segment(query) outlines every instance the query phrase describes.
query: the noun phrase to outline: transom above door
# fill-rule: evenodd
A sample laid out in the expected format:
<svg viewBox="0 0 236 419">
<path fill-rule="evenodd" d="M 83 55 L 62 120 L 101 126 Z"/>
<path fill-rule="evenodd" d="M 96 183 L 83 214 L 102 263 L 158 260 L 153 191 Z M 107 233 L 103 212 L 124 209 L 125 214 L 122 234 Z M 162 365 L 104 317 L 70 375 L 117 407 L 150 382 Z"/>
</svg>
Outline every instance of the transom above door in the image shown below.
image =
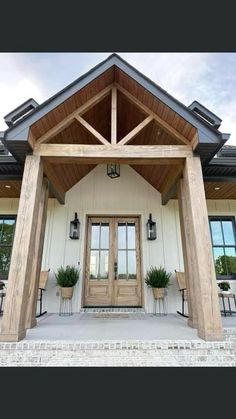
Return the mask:
<svg viewBox="0 0 236 419">
<path fill-rule="evenodd" d="M 85 281 L 85 306 L 142 306 L 141 296 L 140 251 L 139 217 L 88 217 Z"/>
</svg>

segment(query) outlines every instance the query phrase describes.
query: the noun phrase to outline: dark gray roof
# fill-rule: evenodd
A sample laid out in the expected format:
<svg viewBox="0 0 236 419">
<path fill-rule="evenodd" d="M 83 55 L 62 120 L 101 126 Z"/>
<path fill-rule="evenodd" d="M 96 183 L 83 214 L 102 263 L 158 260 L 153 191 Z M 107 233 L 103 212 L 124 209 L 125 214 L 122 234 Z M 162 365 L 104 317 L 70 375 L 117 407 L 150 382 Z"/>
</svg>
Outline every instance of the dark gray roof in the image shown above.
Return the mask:
<svg viewBox="0 0 236 419">
<path fill-rule="evenodd" d="M 199 140 L 199 144 L 196 151 L 201 157 L 203 163 L 207 163 L 219 150 L 231 135 L 222 133 L 217 129 L 206 121 L 192 110 L 180 102 L 144 75 L 137 70 L 116 54 L 112 54 L 105 60 L 80 77 L 56 94 L 34 109 L 27 115 L 16 122 L 4 132 L 4 137 L 2 140 L 6 146 L 15 157 L 19 161 L 23 162 L 26 154 L 30 149 L 27 139 L 29 127 L 36 121 L 44 115 L 64 101 L 77 91 L 82 88 L 105 71 L 113 66 L 116 66 L 127 74 L 164 103 L 171 108 L 190 123 L 198 129 Z"/>
</svg>

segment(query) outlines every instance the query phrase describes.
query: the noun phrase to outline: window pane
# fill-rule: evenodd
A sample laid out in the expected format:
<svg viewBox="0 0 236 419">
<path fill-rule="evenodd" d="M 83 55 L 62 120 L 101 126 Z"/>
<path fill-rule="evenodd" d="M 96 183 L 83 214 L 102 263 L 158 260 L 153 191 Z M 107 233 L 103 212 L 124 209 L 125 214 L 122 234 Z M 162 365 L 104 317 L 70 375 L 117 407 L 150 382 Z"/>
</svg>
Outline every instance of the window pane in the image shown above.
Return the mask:
<svg viewBox="0 0 236 419">
<path fill-rule="evenodd" d="M 99 239 L 100 225 L 98 224 L 92 224 L 91 233 L 91 249 L 98 249 L 99 247 Z"/>
<path fill-rule="evenodd" d="M 221 222 L 219 221 L 211 221 L 211 225 L 212 237 L 213 245 L 223 245 L 223 239 L 221 227 Z"/>
<path fill-rule="evenodd" d="M 118 249 L 126 249 L 126 224 L 122 223 L 118 223 Z"/>
<path fill-rule="evenodd" d="M 216 274 L 221 275 L 227 275 L 227 267 L 226 260 L 224 254 L 224 249 L 219 247 L 220 248 L 213 248 L 213 251 L 215 263 Z"/>
<path fill-rule="evenodd" d="M 10 264 L 11 248 L 9 247 L 0 247 L 0 275 L 3 276 L 3 277 L 8 275 L 9 268 Z"/>
<path fill-rule="evenodd" d="M 103 223 L 101 227 L 101 246 L 99 246 L 103 249 L 108 249 L 109 247 L 109 224 L 107 224 Z"/>
<path fill-rule="evenodd" d="M 128 248 L 131 249 L 135 249 L 135 224 L 131 223 L 133 224 L 128 224 L 127 231 L 128 229 Z"/>
<path fill-rule="evenodd" d="M 2 235 L 1 244 L 12 244 L 14 231 L 15 221 L 16 220 L 8 219 L 4 219 L 4 222 L 2 228 Z"/>
<path fill-rule="evenodd" d="M 107 279 L 108 277 L 108 263 L 109 255 L 107 250 L 100 252 L 100 273 L 99 278 L 103 279 Z"/>
<path fill-rule="evenodd" d="M 128 251 L 128 278 L 131 279 L 136 279 L 136 251 Z"/>
<path fill-rule="evenodd" d="M 236 273 L 236 255 L 235 248 L 233 247 L 228 247 L 230 248 L 225 248 L 225 257 L 227 266 L 228 274 L 231 275 Z"/>
<path fill-rule="evenodd" d="M 127 278 L 126 267 L 126 251 L 118 251 L 118 278 L 121 279 L 125 279 Z"/>
<path fill-rule="evenodd" d="M 91 251 L 90 258 L 90 279 L 96 279 L 98 277 L 99 261 L 99 251 Z"/>
<path fill-rule="evenodd" d="M 224 239 L 225 245 L 235 245 L 235 240 L 233 228 L 233 224 L 232 221 L 222 221 L 222 225 L 224 234 Z"/>
<path fill-rule="evenodd" d="M 1 244 L 2 234 L 3 220 L 3 219 L 2 217 L 0 220 L 0 242 Z"/>
</svg>

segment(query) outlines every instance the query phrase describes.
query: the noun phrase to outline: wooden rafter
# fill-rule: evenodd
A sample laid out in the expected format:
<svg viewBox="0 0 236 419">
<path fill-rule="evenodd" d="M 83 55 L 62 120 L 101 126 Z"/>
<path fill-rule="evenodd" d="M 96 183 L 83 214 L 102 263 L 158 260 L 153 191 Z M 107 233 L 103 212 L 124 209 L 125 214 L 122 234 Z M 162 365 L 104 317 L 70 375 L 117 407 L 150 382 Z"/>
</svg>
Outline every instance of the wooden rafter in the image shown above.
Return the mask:
<svg viewBox="0 0 236 419">
<path fill-rule="evenodd" d="M 75 118 L 80 124 L 84 126 L 87 130 L 88 131 L 100 142 L 105 145 L 110 145 L 110 143 L 94 128 L 83 118 L 79 115 L 76 115 Z"/>
<path fill-rule="evenodd" d="M 112 88 L 111 105 L 111 144 L 116 144 L 117 142 L 117 91 L 116 87 L 114 87 Z"/>
<path fill-rule="evenodd" d="M 173 192 L 175 192 L 177 184 L 178 181 L 181 176 L 183 169 L 183 165 L 180 165 L 176 167 L 171 168 L 169 172 L 160 188 L 162 196 L 162 205 L 166 205 L 168 203 L 169 199 L 171 199 Z"/>
<path fill-rule="evenodd" d="M 31 130 L 29 130 L 28 141 L 33 149 L 36 144 L 42 144 L 47 142 L 53 137 L 58 134 L 72 123 L 77 115 L 81 116 L 90 109 L 98 103 L 108 95 L 112 88 L 112 85 L 110 85 L 104 89 L 95 96 L 93 97 L 84 104 L 78 108 L 73 112 L 57 124 L 36 140 L 33 137 Z"/>
<path fill-rule="evenodd" d="M 131 94 L 125 89 L 119 85 L 117 83 L 116 85 L 118 90 L 122 93 L 132 102 L 138 107 L 144 111 L 147 114 L 153 117 L 154 120 L 158 123 L 161 128 L 175 139 L 178 143 L 188 145 L 190 144 L 189 140 L 186 138 L 174 128 L 153 112 L 146 106 Z"/>
<path fill-rule="evenodd" d="M 119 145 L 123 145 L 127 144 L 139 134 L 153 119 L 153 116 L 150 115 L 146 118 L 137 126 L 131 131 L 120 141 L 119 140 Z"/>
<path fill-rule="evenodd" d="M 49 187 L 53 194 L 61 205 L 65 203 L 65 193 L 62 188 L 59 180 L 55 175 L 54 171 L 52 167 L 48 162 L 44 161 L 43 164 L 43 169 L 46 176 L 49 182 L 50 182 Z"/>
</svg>

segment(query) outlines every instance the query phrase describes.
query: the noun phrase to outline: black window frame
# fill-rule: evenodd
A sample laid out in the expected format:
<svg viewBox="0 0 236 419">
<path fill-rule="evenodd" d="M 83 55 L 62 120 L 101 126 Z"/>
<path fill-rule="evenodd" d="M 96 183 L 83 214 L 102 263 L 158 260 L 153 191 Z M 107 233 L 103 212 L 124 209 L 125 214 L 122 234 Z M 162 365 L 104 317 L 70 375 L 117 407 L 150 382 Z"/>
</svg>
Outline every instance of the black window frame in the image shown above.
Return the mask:
<svg viewBox="0 0 236 419">
<path fill-rule="evenodd" d="M 211 238 L 212 249 L 213 257 L 214 258 L 213 248 L 218 247 L 224 248 L 231 247 L 235 247 L 236 250 L 236 223 L 235 216 L 230 216 L 218 215 L 216 216 L 210 216 L 208 217 L 209 221 L 210 234 Z M 226 221 L 231 221 L 232 223 L 233 231 L 235 239 L 235 245 L 224 245 L 226 244 L 220 245 L 214 245 L 213 242 L 211 225 L 211 221 L 221 221 L 219 222 Z M 217 272 L 216 275 L 217 280 L 236 280 L 236 273 L 232 275 L 217 275 Z M 222 235 L 224 241 L 224 235 L 222 230 Z"/>
<path fill-rule="evenodd" d="M 17 219 L 17 215 L 15 214 L 0 214 L 0 220 L 8 219 L 13 220 L 15 220 L 15 223 L 13 232 L 12 243 L 10 244 L 1 244 L 1 241 L 0 244 L 0 248 L 2 247 L 6 247 L 11 248 L 10 259 L 11 262 L 12 249 L 14 240 L 16 224 Z M 6 275 L 2 275 L 0 272 L 0 280 L 6 281 L 8 280 L 9 270 L 8 273 Z"/>
</svg>

